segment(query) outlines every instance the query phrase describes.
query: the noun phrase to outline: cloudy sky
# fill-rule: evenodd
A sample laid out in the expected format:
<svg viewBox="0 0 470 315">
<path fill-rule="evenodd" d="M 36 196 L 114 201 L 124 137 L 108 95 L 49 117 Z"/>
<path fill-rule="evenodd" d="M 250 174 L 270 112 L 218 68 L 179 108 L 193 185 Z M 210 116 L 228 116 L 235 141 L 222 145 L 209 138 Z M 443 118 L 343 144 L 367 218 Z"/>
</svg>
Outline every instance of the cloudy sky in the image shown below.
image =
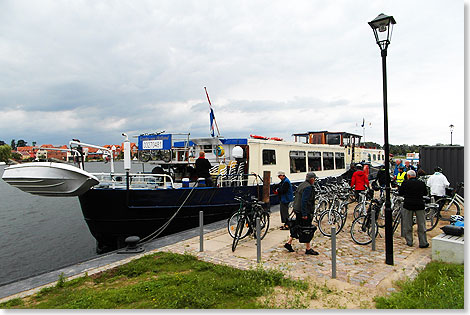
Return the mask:
<svg viewBox="0 0 470 315">
<path fill-rule="evenodd" d="M 208 89 L 220 131 L 223 137 L 245 137 L 254 134 L 291 139 L 293 133 L 318 130 L 341 131 L 363 134 L 362 121 L 366 121 L 365 140 L 383 144 L 382 72 L 380 52 L 368 23 L 380 13 L 394 16 L 396 22 L 387 59 L 390 144 L 425 144 L 450 143 L 450 124 L 454 124 L 453 143 L 464 144 L 464 2 L 456 0 L 375 0 L 303 0 L 291 2 L 273 0 L 229 1 L 206 0 L 156 1 L 38 1 L 0 1 L 0 139 L 8 143 L 13 139 L 39 143 L 64 144 L 73 138 L 94 144 L 120 143 L 122 131 L 132 135 L 160 130 L 176 133 L 190 132 L 192 136 L 209 136 L 209 109 L 204 87 Z"/>
</svg>

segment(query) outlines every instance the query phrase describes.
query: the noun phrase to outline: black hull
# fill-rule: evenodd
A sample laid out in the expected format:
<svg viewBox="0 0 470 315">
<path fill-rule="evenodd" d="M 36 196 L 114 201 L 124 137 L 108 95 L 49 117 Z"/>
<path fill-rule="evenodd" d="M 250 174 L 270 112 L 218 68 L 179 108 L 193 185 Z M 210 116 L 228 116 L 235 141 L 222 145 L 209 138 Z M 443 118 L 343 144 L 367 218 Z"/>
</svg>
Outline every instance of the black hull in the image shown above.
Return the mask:
<svg viewBox="0 0 470 315">
<path fill-rule="evenodd" d="M 180 207 L 191 192 L 188 199 L 176 216 L 160 236 L 168 235 L 199 226 L 199 212 L 204 211 L 204 224 L 210 223 L 226 219 L 239 207 L 239 203 L 234 200 L 234 196 L 242 194 L 255 196 L 261 199 L 262 191 L 262 186 L 243 186 L 241 187 L 207 188 L 185 189 L 145 190 L 103 189 L 91 189 L 79 197 L 83 215 L 91 233 L 97 241 L 97 252 L 101 253 L 124 247 L 124 239 L 130 236 L 138 236 L 142 239 L 157 230 L 171 218 Z"/>
</svg>

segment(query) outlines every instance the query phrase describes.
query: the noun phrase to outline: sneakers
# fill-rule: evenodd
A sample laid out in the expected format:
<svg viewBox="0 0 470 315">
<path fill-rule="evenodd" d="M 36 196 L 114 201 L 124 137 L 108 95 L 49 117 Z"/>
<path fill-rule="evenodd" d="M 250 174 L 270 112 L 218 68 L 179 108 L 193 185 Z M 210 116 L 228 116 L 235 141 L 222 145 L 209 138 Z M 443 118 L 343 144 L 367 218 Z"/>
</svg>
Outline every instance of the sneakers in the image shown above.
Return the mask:
<svg viewBox="0 0 470 315">
<path fill-rule="evenodd" d="M 308 255 L 319 255 L 319 253 L 311 248 L 307 250 L 306 250 L 305 254 Z"/>
<path fill-rule="evenodd" d="M 290 252 L 295 252 L 295 250 L 293 249 L 291 244 L 287 243 L 285 243 L 284 247 Z"/>
</svg>

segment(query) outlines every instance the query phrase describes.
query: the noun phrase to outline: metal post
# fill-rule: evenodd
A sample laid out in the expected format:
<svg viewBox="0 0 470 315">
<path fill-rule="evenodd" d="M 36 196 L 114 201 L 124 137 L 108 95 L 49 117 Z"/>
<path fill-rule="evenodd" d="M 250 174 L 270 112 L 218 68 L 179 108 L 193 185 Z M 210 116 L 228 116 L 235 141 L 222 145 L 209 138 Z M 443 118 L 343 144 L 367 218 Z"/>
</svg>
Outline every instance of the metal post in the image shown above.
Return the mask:
<svg viewBox="0 0 470 315">
<path fill-rule="evenodd" d="M 333 227 L 331 227 L 331 250 L 332 268 L 332 278 L 336 278 L 336 229 L 333 225 Z"/>
<path fill-rule="evenodd" d="M 376 212 L 374 208 L 375 207 L 372 207 L 371 214 L 372 233 L 372 251 L 376 251 L 376 229 L 375 231 L 376 225 Z"/>
<path fill-rule="evenodd" d="M 390 165 L 389 161 L 390 157 L 389 150 L 388 122 L 387 92 L 386 64 L 387 49 L 381 50 L 382 61 L 383 83 L 383 99 L 384 121 L 384 148 L 386 161 L 385 166 L 386 178 L 385 193 L 386 191 L 385 210 L 385 248 L 386 264 L 390 265 L 394 265 L 393 250 L 393 246 L 392 211 L 391 207 L 390 186 Z"/>
<path fill-rule="evenodd" d="M 200 247 L 199 251 L 201 252 L 205 251 L 203 249 L 203 237 L 204 231 L 203 226 L 204 228 L 203 221 L 203 211 L 200 211 L 199 214 L 199 222 L 200 240 Z"/>
<path fill-rule="evenodd" d="M 257 248 L 257 263 L 260 263 L 261 261 L 261 241 L 260 236 L 261 232 L 260 219 L 258 216 L 256 219 L 256 230 Z"/>
</svg>

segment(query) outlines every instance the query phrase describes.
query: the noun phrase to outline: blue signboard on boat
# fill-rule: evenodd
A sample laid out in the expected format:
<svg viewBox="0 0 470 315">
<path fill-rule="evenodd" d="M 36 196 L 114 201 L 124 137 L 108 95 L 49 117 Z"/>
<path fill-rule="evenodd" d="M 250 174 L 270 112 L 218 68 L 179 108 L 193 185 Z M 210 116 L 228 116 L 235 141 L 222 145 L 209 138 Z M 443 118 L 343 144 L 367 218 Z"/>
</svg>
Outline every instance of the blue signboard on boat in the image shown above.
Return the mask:
<svg viewBox="0 0 470 315">
<path fill-rule="evenodd" d="M 159 135 L 143 135 L 138 137 L 138 149 L 141 150 L 170 150 L 172 147 L 172 135 L 170 134 L 161 134 Z"/>
</svg>

